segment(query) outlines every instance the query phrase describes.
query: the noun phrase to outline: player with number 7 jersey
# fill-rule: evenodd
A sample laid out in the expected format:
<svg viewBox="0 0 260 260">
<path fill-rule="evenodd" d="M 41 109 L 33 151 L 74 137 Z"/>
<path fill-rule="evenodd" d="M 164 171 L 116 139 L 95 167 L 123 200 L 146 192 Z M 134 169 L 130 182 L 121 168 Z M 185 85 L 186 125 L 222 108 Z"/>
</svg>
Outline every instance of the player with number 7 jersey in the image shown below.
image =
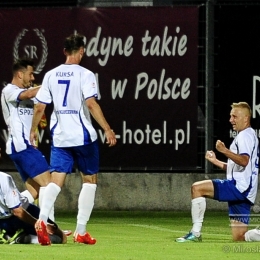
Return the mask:
<svg viewBox="0 0 260 260">
<path fill-rule="evenodd" d="M 93 208 L 97 184 L 97 174 L 99 170 L 99 154 L 96 129 L 95 131 L 88 116 L 85 112 L 86 108 L 104 131 L 106 137 L 107 143 L 110 147 L 116 145 L 116 139 L 115 134 L 106 120 L 100 106 L 96 100 L 98 95 L 97 84 L 94 74 L 89 70 L 79 65 L 82 58 L 85 52 L 85 37 L 79 34 L 75 34 L 66 38 L 64 44 L 64 53 L 66 57 L 66 63 L 51 70 L 45 74 L 40 91 L 37 93 L 36 98 L 39 102 L 35 107 L 30 136 L 31 142 L 36 138 L 35 129 L 38 124 L 47 104 L 53 103 L 54 110 L 51 116 L 50 128 L 52 137 L 51 155 L 50 162 L 52 181 L 46 188 L 38 221 L 36 222 L 35 227 L 39 240 L 42 245 L 50 245 L 46 232 L 47 218 L 65 181 L 66 175 L 71 173 L 75 162 L 81 174 L 82 180 L 82 186 L 78 200 L 78 211 L 76 228 L 74 234 L 74 242 L 94 245 L 97 239 L 92 238 L 87 231 L 87 223 L 89 219 Z"/>
<path fill-rule="evenodd" d="M 51 118 L 50 125 L 51 134 L 53 138 L 53 145 L 57 147 L 69 147 L 89 144 L 97 139 L 97 134 L 90 121 L 85 116 L 83 107 L 86 99 L 93 98 L 97 98 L 97 85 L 95 76 L 91 71 L 76 64 L 63 64 L 45 74 L 41 90 L 37 96 L 37 100 L 46 104 L 53 102 L 54 108 Z"/>
</svg>

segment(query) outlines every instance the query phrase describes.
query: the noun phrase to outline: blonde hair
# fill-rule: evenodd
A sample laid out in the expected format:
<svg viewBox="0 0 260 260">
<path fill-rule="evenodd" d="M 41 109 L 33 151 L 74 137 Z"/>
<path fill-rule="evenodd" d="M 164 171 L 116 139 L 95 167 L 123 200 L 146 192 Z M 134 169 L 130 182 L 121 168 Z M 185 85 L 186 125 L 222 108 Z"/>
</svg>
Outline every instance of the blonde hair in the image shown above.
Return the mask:
<svg viewBox="0 0 260 260">
<path fill-rule="evenodd" d="M 239 102 L 237 103 L 232 103 L 231 107 L 234 108 L 240 108 L 245 109 L 248 113 L 249 117 L 251 117 L 252 113 L 252 112 L 251 108 L 247 102 Z"/>
</svg>

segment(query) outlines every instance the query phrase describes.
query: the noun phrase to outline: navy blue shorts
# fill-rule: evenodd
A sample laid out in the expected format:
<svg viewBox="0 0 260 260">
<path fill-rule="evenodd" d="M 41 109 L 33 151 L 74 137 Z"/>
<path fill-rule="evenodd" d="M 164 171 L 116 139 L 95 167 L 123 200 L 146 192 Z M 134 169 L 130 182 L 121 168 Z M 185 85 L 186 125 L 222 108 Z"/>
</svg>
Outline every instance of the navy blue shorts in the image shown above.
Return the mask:
<svg viewBox="0 0 260 260">
<path fill-rule="evenodd" d="M 14 153 L 9 155 L 12 160 L 14 163 L 24 182 L 29 178 L 33 179 L 36 176 L 45 172 L 49 170 L 49 166 L 43 154 L 37 149 L 32 146 L 28 146 L 28 148 L 20 152 Z"/>
<path fill-rule="evenodd" d="M 75 162 L 78 170 L 87 175 L 92 175 L 98 173 L 99 169 L 99 154 L 98 141 L 93 142 L 93 143 L 86 145 L 74 147 L 68 147 L 64 148 L 51 146 L 50 172 L 56 171 L 59 172 L 63 172 L 69 175 L 72 171 Z"/>
<path fill-rule="evenodd" d="M 236 220 L 241 222 L 247 224 L 249 223 L 250 213 L 250 209 L 252 205 L 252 204 L 235 186 L 234 181 L 230 180 L 223 180 L 216 179 L 212 180 L 214 188 L 214 199 L 223 202 L 228 202 L 229 214 L 230 219 Z"/>
</svg>

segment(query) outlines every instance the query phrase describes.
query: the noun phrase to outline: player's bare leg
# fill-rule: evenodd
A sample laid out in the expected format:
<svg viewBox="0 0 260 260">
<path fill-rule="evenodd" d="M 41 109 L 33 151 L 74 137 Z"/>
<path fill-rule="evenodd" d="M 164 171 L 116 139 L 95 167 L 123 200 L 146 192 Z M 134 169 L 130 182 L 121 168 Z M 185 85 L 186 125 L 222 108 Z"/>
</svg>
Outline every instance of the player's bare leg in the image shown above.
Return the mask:
<svg viewBox="0 0 260 260">
<path fill-rule="evenodd" d="M 40 185 L 32 179 L 30 178 L 28 178 L 25 183 L 26 189 L 28 190 L 23 191 L 22 194 L 27 197 L 30 203 L 32 203 L 37 199 L 38 199 L 40 187 Z"/>
<path fill-rule="evenodd" d="M 233 220 L 232 219 L 230 223 L 231 227 L 232 237 L 234 241 L 245 241 L 245 234 L 248 230 L 248 225 L 246 225 L 246 224 L 239 221 Z"/>
</svg>

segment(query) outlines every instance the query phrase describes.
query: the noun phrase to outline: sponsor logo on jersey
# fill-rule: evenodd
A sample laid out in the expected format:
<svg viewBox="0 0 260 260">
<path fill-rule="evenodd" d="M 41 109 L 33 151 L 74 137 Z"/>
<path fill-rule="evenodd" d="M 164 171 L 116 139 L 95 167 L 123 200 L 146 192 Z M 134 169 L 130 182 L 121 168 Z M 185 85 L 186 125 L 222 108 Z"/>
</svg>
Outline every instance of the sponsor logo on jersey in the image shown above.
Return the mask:
<svg viewBox="0 0 260 260">
<path fill-rule="evenodd" d="M 33 109 L 23 108 L 19 108 L 18 112 L 19 110 L 19 115 L 33 115 Z"/>
<path fill-rule="evenodd" d="M 56 111 L 56 114 L 78 114 L 78 111 L 76 110 L 60 110 Z"/>
</svg>

